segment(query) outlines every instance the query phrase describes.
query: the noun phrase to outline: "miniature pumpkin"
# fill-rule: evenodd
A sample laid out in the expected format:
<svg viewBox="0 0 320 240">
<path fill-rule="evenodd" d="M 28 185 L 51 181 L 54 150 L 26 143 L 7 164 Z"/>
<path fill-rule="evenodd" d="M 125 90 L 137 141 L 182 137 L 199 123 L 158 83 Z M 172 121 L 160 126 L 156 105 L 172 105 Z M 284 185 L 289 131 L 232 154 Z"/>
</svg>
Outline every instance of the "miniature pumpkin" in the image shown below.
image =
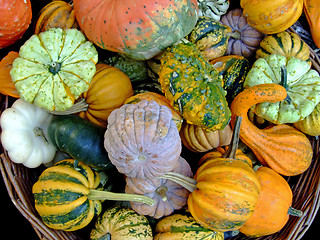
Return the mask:
<svg viewBox="0 0 320 240">
<path fill-rule="evenodd" d="M 143 60 L 149 59 L 187 35 L 191 31 L 195 25 L 197 20 L 198 5 L 196 0 L 182 0 L 174 1 L 168 0 L 146 1 L 117 1 L 107 2 L 100 0 L 74 0 L 73 2 L 77 20 L 81 28 L 90 41 L 94 42 L 98 46 L 104 49 L 122 53 L 134 59 Z"/>
<path fill-rule="evenodd" d="M 301 211 L 293 209 L 291 206 L 293 197 L 291 188 L 285 179 L 280 175 L 278 173 L 267 167 L 260 167 L 256 172 L 260 182 L 261 188 L 260 194 L 253 214 L 239 230 L 242 233 L 249 237 L 259 237 L 272 234 L 277 232 L 283 228 L 289 219 L 289 215 L 299 216 L 303 215 Z"/>
<path fill-rule="evenodd" d="M 213 67 L 218 70 L 218 74 L 222 76 L 224 82 L 223 87 L 227 92 L 226 98 L 229 104 L 234 98 L 237 94 L 243 90 L 243 83 L 248 72 L 251 66 L 248 60 L 242 56 L 236 55 L 227 55 L 211 60 L 210 63 L 213 64 Z"/>
<path fill-rule="evenodd" d="M 320 35 L 319 31 L 320 21 L 320 13 L 319 15 L 320 4 L 318 0 L 303 0 L 303 7 L 304 5 L 303 11 L 306 18 L 308 22 L 312 37 L 314 42 L 317 46 L 319 49 L 320 47 Z"/>
<path fill-rule="evenodd" d="M 16 89 L 15 88 L 14 84 L 12 81 L 11 77 L 10 72 L 12 66 L 12 62 L 20 55 L 17 52 L 11 51 L 0 61 L 0 93 L 4 94 L 5 95 L 11 96 L 15 98 L 19 98 L 19 95 Z"/>
<path fill-rule="evenodd" d="M 38 18 L 35 25 L 35 31 L 34 29 L 35 34 L 38 34 L 51 28 L 59 28 L 66 29 L 75 28 L 79 29 L 79 27 L 75 17 L 73 6 L 68 3 L 64 1 L 63 1 L 56 0 L 49 3 L 40 10 Z"/>
<path fill-rule="evenodd" d="M 124 208 L 117 206 L 108 209 L 101 215 L 99 217 L 95 224 L 95 227 L 91 231 L 90 236 L 90 240 L 113 239 L 122 239 L 139 240 L 143 239 L 148 240 L 152 240 L 152 230 L 147 218 L 144 216 L 137 213 L 133 210 L 128 208 Z"/>
<path fill-rule="evenodd" d="M 241 160 L 237 160 L 235 154 L 238 147 L 240 125 L 241 123 L 241 116 L 234 129 L 233 136 L 229 150 L 220 158 L 213 158 L 201 165 L 198 169 L 193 179 L 173 173 L 167 173 L 161 177 L 175 181 L 181 184 L 191 192 L 188 198 L 188 209 L 198 223 L 205 227 L 220 232 L 231 231 L 239 229 L 249 218 L 253 213 L 260 191 L 260 183 L 254 171 L 248 164 Z"/>
<path fill-rule="evenodd" d="M 105 127 L 107 124 L 107 120 L 111 112 L 116 109 L 122 106 L 127 98 L 133 96 L 133 90 L 131 82 L 128 76 L 119 69 L 115 67 L 101 63 L 96 65 L 96 72 L 92 79 L 92 80 L 87 91 L 80 96 L 85 99 L 85 103 L 88 105 L 85 111 L 80 112 L 79 116 L 96 124 Z"/>
<path fill-rule="evenodd" d="M 267 34 L 272 34 L 281 32 L 285 30 L 295 23 L 301 15 L 303 7 L 303 0 L 278 0 L 280 1 L 266 0 L 263 1 L 259 0 L 241 0 L 240 4 L 243 9 L 244 15 L 247 19 L 248 24 L 260 32 Z"/>
<path fill-rule="evenodd" d="M 159 80 L 162 90 L 172 106 L 177 110 L 188 123 L 200 126 L 205 129 L 212 131 L 222 129 L 228 124 L 230 117 L 230 110 L 225 97 L 226 93 L 222 86 L 222 78 L 218 74 L 216 69 L 202 57 L 200 52 L 195 45 L 190 43 L 181 43 L 168 48 L 164 53 L 161 59 L 161 69 L 159 73 Z"/>
<path fill-rule="evenodd" d="M 194 43 L 201 53 L 207 60 L 211 60 L 224 55 L 227 49 L 228 41 L 232 32 L 230 27 L 224 25 L 220 22 L 213 19 L 209 17 L 199 17 L 196 25 L 188 36 L 188 40 L 193 43 Z"/>
<path fill-rule="evenodd" d="M 222 15 L 224 15 L 227 11 L 229 7 L 230 3 L 229 0 L 198 0 L 199 15 L 200 17 L 203 16 L 209 17 L 217 21 L 219 21 Z"/>
<path fill-rule="evenodd" d="M 172 170 L 176 164 L 181 152 L 181 142 L 178 130 L 172 118 L 172 113 L 170 109 L 164 105 L 160 105 L 154 101 L 143 100 L 135 104 L 126 104 L 112 112 L 109 117 L 107 129 L 105 133 L 104 146 L 108 153 L 111 162 L 115 165 L 119 172 L 124 174 L 129 177 L 136 178 L 154 178 Z"/>
<path fill-rule="evenodd" d="M 198 240 L 203 239 L 220 240 L 224 240 L 224 234 L 221 232 L 217 232 L 209 229 L 202 226 L 194 219 L 190 213 L 184 211 L 181 213 L 177 213 L 166 217 L 160 220 L 156 225 L 155 231 L 156 233 L 154 240 L 178 239 L 189 239 Z"/>
<path fill-rule="evenodd" d="M 0 6 L 1 17 L 0 24 L 0 49 L 7 47 L 13 44 L 21 38 L 28 28 L 31 22 L 32 16 L 32 11 L 31 4 L 30 0 L 2 0 Z"/>
<path fill-rule="evenodd" d="M 126 185 L 125 192 L 131 194 L 135 194 L 147 196 L 155 201 L 155 204 L 152 206 L 146 204 L 135 202 L 130 202 L 133 210 L 140 214 L 147 215 L 158 219 L 164 216 L 170 215 L 173 212 L 182 208 L 187 204 L 187 200 L 189 193 L 189 191 L 178 184 L 172 181 L 160 178 L 146 179 L 131 178 L 127 177 L 126 180 Z M 181 157 L 180 157 L 172 171 L 183 175 L 189 177 L 193 177 L 193 174 L 189 165 L 187 161 Z"/>
<path fill-rule="evenodd" d="M 76 163 L 73 159 L 67 159 L 57 163 L 53 166 L 46 169 L 42 172 L 37 181 L 32 187 L 32 191 L 35 201 L 35 207 L 41 218 L 46 225 L 51 228 L 67 231 L 72 231 L 80 229 L 88 225 L 92 220 L 95 215 L 99 215 L 102 209 L 101 201 L 106 200 L 126 201 L 130 200 L 137 201 L 142 201 L 148 204 L 154 204 L 153 200 L 144 196 L 110 192 L 102 190 L 97 190 L 100 182 L 100 176 L 98 172 L 94 171 L 88 166 L 80 162 Z"/>
<path fill-rule="evenodd" d="M 320 134 L 320 103 L 318 103 L 312 113 L 306 117 L 304 119 L 294 123 L 293 124 L 295 127 L 304 133 L 309 135 L 312 136 L 319 136 Z"/>
<path fill-rule="evenodd" d="M 26 101 L 34 104 L 41 108 L 51 111 L 62 111 L 71 107 L 76 99 L 84 92 L 88 89 L 92 78 L 95 73 L 96 69 L 95 65 L 98 60 L 98 54 L 92 43 L 86 40 L 85 36 L 81 32 L 76 29 L 69 29 L 63 30 L 59 28 L 52 28 L 44 32 L 42 32 L 38 35 L 34 35 L 23 44 L 19 52 L 19 57 L 14 60 L 10 73 L 16 88 L 21 98 Z"/>
<path fill-rule="evenodd" d="M 288 95 L 285 100 L 271 103 L 269 102 L 263 102 L 256 105 L 252 108 L 255 114 L 269 121 L 277 124 L 286 123 L 293 123 L 303 119 L 311 113 L 315 107 L 320 101 L 320 77 L 318 72 L 314 69 L 310 69 L 310 65 L 305 61 L 292 57 L 287 58 L 281 55 L 275 54 L 270 54 L 272 55 L 257 59 L 248 73 L 243 86 L 247 88 L 255 85 L 269 83 L 275 83 L 285 87 Z"/>
<path fill-rule="evenodd" d="M 56 148 L 48 137 L 47 130 L 52 119 L 52 114 L 32 104 L 26 102 L 21 99 L 17 99 L 10 108 L 8 108 L 2 112 L 0 122 L 2 131 L 1 134 L 1 142 L 5 150 L 6 149 L 11 160 L 16 163 L 20 163 L 29 168 L 35 168 L 39 166 L 43 163 L 47 163 L 52 161 L 56 152 Z"/>
<path fill-rule="evenodd" d="M 191 151 L 196 152 L 206 152 L 215 148 L 222 146 L 229 145 L 231 140 L 232 134 L 232 130 L 229 124 L 223 129 L 210 132 L 203 129 L 199 126 L 191 124 L 184 123 L 180 131 L 180 135 L 183 145 Z"/>
<path fill-rule="evenodd" d="M 284 124 L 276 125 L 262 129 L 257 128 L 248 118 L 247 114 L 250 107 L 261 102 L 276 102 L 284 100 L 288 94 L 285 88 L 278 84 L 267 84 L 260 84 L 246 89 L 239 93 L 232 103 L 231 108 L 232 114 L 231 123 L 233 126 L 236 116 L 241 116 L 243 119 L 240 132 L 240 138 L 253 152 L 262 165 L 268 166 L 280 174 L 287 176 L 292 176 L 300 174 L 306 170 L 307 170 L 311 163 L 313 152 L 311 144 L 307 137 L 303 133 L 288 125 Z"/>
<path fill-rule="evenodd" d="M 291 32 L 284 31 L 277 34 L 268 35 L 260 42 L 260 46 L 256 52 L 256 58 L 262 58 L 272 54 L 278 54 L 282 55 L 286 57 L 295 57 L 302 60 L 308 61 L 309 64 L 311 64 L 310 57 L 310 53 L 309 46 L 302 40 L 298 34 Z"/>
<path fill-rule="evenodd" d="M 225 25 L 231 27 L 232 33 L 229 39 L 226 52 L 226 55 L 239 55 L 244 57 L 249 58 L 254 55 L 256 51 L 259 46 L 260 41 L 264 38 L 265 35 L 249 25 L 246 18 L 243 13 L 243 9 L 239 8 L 228 11 L 221 19 L 221 22 Z"/>
</svg>

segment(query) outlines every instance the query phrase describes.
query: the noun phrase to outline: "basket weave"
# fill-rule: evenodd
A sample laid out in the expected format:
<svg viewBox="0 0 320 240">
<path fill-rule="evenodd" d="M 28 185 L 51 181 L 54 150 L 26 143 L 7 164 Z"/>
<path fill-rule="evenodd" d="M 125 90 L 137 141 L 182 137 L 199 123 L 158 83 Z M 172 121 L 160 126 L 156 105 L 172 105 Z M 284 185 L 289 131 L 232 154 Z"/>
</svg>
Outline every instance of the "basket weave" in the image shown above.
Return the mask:
<svg viewBox="0 0 320 240">
<path fill-rule="evenodd" d="M 85 237 L 77 232 L 67 232 L 48 228 L 42 221 L 40 217 L 37 213 L 34 206 L 34 199 L 32 193 L 32 185 L 36 182 L 40 172 L 34 169 L 29 169 L 20 164 L 13 163 L 9 158 L 6 151 L 2 147 L 1 152 L 0 168 L 2 176 L 10 198 L 14 205 L 19 211 L 30 223 L 40 239 L 57 240 L 79 240 Z M 298 176 L 286 178 L 291 187 L 293 194 L 293 200 L 292 207 L 303 211 L 303 215 L 299 218 L 290 216 L 289 220 L 282 230 L 272 235 L 256 238 L 257 239 L 273 240 L 290 239 L 300 240 L 312 224 L 320 205 L 319 199 L 320 189 L 320 143 L 318 137 L 310 137 L 314 153 L 311 165 L 307 171 Z M 314 68 L 320 73 L 320 58 L 310 46 L 311 54 L 311 60 Z M 9 107 L 10 97 L 4 96 L 0 94 L 0 112 Z M 243 240 L 250 239 L 241 234 L 237 236 L 230 239 L 232 240 Z M 288 30 L 295 32 L 294 27 Z"/>
</svg>

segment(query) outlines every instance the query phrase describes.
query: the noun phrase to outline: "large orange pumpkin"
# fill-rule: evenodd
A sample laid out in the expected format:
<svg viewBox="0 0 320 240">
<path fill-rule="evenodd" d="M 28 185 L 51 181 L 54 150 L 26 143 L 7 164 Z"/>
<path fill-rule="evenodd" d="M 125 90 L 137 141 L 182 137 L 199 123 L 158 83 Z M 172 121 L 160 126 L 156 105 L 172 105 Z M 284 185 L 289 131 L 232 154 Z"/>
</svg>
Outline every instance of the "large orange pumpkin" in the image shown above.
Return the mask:
<svg viewBox="0 0 320 240">
<path fill-rule="evenodd" d="M 188 34 L 196 24 L 197 18 L 198 5 L 196 0 L 150 0 L 146 1 L 130 0 L 111 0 L 107 1 L 103 0 L 73 0 L 76 17 L 81 28 L 89 39 L 101 48 L 117 52 L 124 53 L 130 57 L 136 59 L 150 59 L 162 50 L 176 42 Z"/>
<path fill-rule="evenodd" d="M 0 11 L 1 15 L 0 22 L 0 49 L 7 47 L 11 45 L 21 38 L 22 36 L 28 28 L 31 22 L 32 14 L 31 4 L 30 0 L 0 0 Z"/>
</svg>

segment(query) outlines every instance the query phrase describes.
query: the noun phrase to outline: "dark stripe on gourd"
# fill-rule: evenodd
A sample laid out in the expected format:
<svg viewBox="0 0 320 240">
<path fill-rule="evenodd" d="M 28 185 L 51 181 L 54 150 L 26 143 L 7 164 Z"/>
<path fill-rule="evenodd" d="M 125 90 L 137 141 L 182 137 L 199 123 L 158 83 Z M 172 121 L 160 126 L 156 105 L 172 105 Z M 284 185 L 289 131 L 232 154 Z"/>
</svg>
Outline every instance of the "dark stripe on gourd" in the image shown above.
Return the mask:
<svg viewBox="0 0 320 240">
<path fill-rule="evenodd" d="M 40 176 L 38 181 L 40 182 L 44 182 L 50 180 L 54 182 L 58 182 L 65 183 L 70 184 L 68 183 L 73 183 L 81 185 L 83 185 L 83 184 L 78 178 L 72 177 L 68 174 L 67 173 L 51 172 L 45 172 L 47 173 Z"/>
<path fill-rule="evenodd" d="M 36 200 L 36 204 L 39 205 L 45 205 L 49 207 L 51 206 L 64 205 L 68 204 L 84 195 L 81 193 L 73 192 L 68 190 L 54 189 L 50 189 L 50 191 L 45 190 L 39 193 L 34 193 L 34 197 Z"/>
<path fill-rule="evenodd" d="M 73 169 L 76 167 L 77 172 L 81 173 L 87 180 L 88 178 L 88 174 L 87 169 L 83 168 L 83 165 L 78 164 L 74 164 L 74 162 L 72 161 L 61 161 L 54 165 L 59 166 L 64 166 L 69 167 Z"/>
</svg>

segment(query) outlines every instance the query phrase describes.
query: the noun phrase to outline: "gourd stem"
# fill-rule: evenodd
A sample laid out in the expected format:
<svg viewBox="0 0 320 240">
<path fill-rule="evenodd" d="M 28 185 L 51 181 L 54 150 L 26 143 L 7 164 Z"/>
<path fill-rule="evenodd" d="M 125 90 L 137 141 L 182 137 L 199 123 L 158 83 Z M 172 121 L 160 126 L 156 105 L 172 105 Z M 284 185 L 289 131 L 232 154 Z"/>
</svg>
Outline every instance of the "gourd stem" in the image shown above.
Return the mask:
<svg viewBox="0 0 320 240">
<path fill-rule="evenodd" d="M 300 217 L 303 215 L 303 212 L 300 210 L 295 209 L 291 207 L 289 207 L 288 212 L 288 214 L 293 216 Z"/>
<path fill-rule="evenodd" d="M 167 200 L 167 194 L 166 194 L 168 190 L 167 187 L 163 186 L 158 187 L 155 191 L 162 199 L 162 200 L 165 201 Z"/>
<path fill-rule="evenodd" d="M 239 31 L 235 30 L 234 32 L 227 34 L 234 39 L 238 40 L 241 39 L 241 33 Z"/>
<path fill-rule="evenodd" d="M 50 111 L 51 114 L 58 115 L 68 115 L 77 113 L 85 111 L 87 111 L 89 104 L 87 103 L 86 102 L 84 98 L 81 99 L 81 100 L 74 104 L 73 105 L 73 106 L 66 110 L 62 111 Z"/>
<path fill-rule="evenodd" d="M 242 118 L 241 116 L 237 116 L 235 121 L 232 138 L 231 140 L 231 144 L 230 144 L 228 149 L 227 150 L 222 156 L 222 158 L 236 159 L 236 152 L 238 148 L 239 143 L 240 125 L 241 127 Z"/>
<path fill-rule="evenodd" d="M 132 201 L 139 202 L 152 206 L 155 204 L 155 201 L 152 199 L 148 197 L 141 195 L 134 194 L 116 193 L 105 191 L 90 189 L 90 192 L 88 196 L 88 199 L 93 200 L 106 200 L 125 201 Z"/>
<path fill-rule="evenodd" d="M 284 87 L 287 91 L 288 90 L 287 75 L 287 69 L 285 65 L 283 65 L 280 67 L 281 73 L 281 80 L 280 85 Z M 289 95 L 287 94 L 286 98 L 284 100 L 288 102 L 289 103 L 291 103 L 291 99 Z"/>
<path fill-rule="evenodd" d="M 185 188 L 190 192 L 192 192 L 197 189 L 197 185 L 196 187 L 197 182 L 196 180 L 183 175 L 178 173 L 173 172 L 169 172 L 159 177 L 160 178 L 170 180 L 180 185 Z"/>
<path fill-rule="evenodd" d="M 37 136 L 41 137 L 44 141 L 44 142 L 48 144 L 49 143 L 45 135 L 44 134 L 43 129 L 39 127 L 35 127 L 33 130 L 33 131 L 35 135 L 36 136 Z"/>
</svg>

